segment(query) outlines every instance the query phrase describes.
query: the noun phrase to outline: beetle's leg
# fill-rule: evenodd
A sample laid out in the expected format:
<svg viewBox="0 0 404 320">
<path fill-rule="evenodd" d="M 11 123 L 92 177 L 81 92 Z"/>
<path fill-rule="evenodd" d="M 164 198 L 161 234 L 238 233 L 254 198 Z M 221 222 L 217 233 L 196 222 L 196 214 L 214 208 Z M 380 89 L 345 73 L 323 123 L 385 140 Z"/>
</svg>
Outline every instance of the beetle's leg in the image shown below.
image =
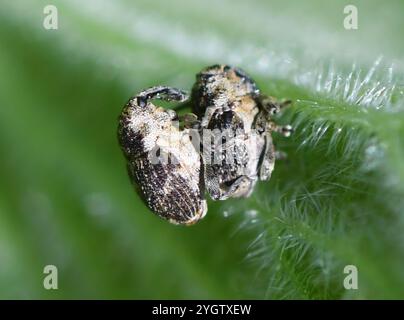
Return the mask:
<svg viewBox="0 0 404 320">
<path fill-rule="evenodd" d="M 256 123 L 256 127 L 266 131 L 274 131 L 279 133 L 286 137 L 289 137 L 293 131 L 293 128 L 289 125 L 281 126 L 272 121 L 270 116 L 278 113 L 284 108 L 291 104 L 291 100 L 286 100 L 280 103 L 273 97 L 261 95 L 259 99 L 259 102 L 264 111 L 258 115 Z"/>
<path fill-rule="evenodd" d="M 221 201 L 230 197 L 234 198 L 241 197 L 248 197 L 252 192 L 254 188 L 255 182 L 255 180 L 253 180 L 246 176 L 240 176 L 234 181 L 226 191 L 222 191 Z"/>
<path fill-rule="evenodd" d="M 208 191 L 213 200 L 225 200 L 231 197 L 233 198 L 242 197 L 248 197 L 251 193 L 253 191 L 254 187 L 256 181 L 246 176 L 241 176 L 234 180 L 229 187 L 225 186 L 219 183 L 217 177 L 211 177 L 206 185 Z"/>
<path fill-rule="evenodd" d="M 138 94 L 135 98 L 138 106 L 143 107 L 147 105 L 148 101 L 154 99 L 158 99 L 166 101 L 175 101 L 182 102 L 186 101 L 189 97 L 188 93 L 182 90 L 165 86 L 156 86 L 144 90 Z"/>
<path fill-rule="evenodd" d="M 271 131 L 277 132 L 279 133 L 286 137 L 288 137 L 293 133 L 293 129 L 291 125 L 282 125 L 284 126 L 279 125 L 272 121 L 269 121 L 268 123 L 270 132 Z"/>
<path fill-rule="evenodd" d="M 293 131 L 293 128 L 289 125 L 281 126 L 270 120 L 266 122 L 265 129 L 265 148 L 263 152 L 262 157 L 259 164 L 259 174 L 260 180 L 267 180 L 269 179 L 274 168 L 276 158 L 277 159 L 285 159 L 287 155 L 283 152 L 279 151 L 275 151 L 275 150 L 271 134 L 274 131 L 279 133 L 286 137 L 289 137 Z"/>
<path fill-rule="evenodd" d="M 274 115 L 278 113 L 283 109 L 291 104 L 291 100 L 286 100 L 279 102 L 273 97 L 264 95 L 259 96 L 259 102 L 260 104 L 266 112 L 270 115 Z"/>
<path fill-rule="evenodd" d="M 272 139 L 271 132 L 272 131 L 267 130 L 265 136 L 265 148 L 260 162 L 258 166 L 259 170 L 259 176 L 260 180 L 269 180 L 274 169 L 275 162 L 276 156 Z"/>
<path fill-rule="evenodd" d="M 234 198 L 241 197 L 249 197 L 254 189 L 255 184 L 257 179 L 253 180 L 246 176 L 241 176 L 232 184 L 230 188 L 227 192 L 228 193 Z"/>
</svg>

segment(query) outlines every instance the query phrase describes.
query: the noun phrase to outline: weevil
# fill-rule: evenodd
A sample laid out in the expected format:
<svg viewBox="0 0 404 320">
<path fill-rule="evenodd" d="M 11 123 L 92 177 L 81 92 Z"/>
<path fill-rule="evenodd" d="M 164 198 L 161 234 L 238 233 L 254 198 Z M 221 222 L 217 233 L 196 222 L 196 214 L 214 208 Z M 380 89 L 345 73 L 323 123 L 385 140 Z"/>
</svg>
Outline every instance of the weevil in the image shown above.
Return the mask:
<svg viewBox="0 0 404 320">
<path fill-rule="evenodd" d="M 292 131 L 291 125 L 278 126 L 271 118 L 291 101 L 286 101 L 279 103 L 274 98 L 261 94 L 256 84 L 243 70 L 226 65 L 213 65 L 202 70 L 196 77 L 196 81 L 192 90 L 192 109 L 196 117 L 200 130 L 208 129 L 208 132 L 221 132 L 217 143 L 211 146 L 212 141 L 208 138 L 206 143 L 202 143 L 203 161 L 203 171 L 206 190 L 214 200 L 224 200 L 230 197 L 250 197 L 257 180 L 269 180 L 274 167 L 276 154 L 271 134 L 274 130 L 288 137 Z"/>
<path fill-rule="evenodd" d="M 182 102 L 188 99 L 188 95 L 183 91 L 173 88 L 161 86 L 157 86 L 145 90 L 130 99 L 125 106 L 119 118 L 118 135 L 121 148 L 126 158 L 129 176 L 141 197 L 149 208 L 157 215 L 168 220 L 172 223 L 190 225 L 204 217 L 207 211 L 207 206 L 204 194 L 203 182 L 200 178 L 201 163 L 199 154 L 191 142 L 190 138 L 189 129 L 180 130 L 178 126 L 174 125 L 178 117 L 174 110 L 161 108 L 151 103 L 153 99 Z"/>
<path fill-rule="evenodd" d="M 277 125 L 272 118 L 291 101 L 277 102 L 274 98 L 261 94 L 255 83 L 243 70 L 225 65 L 215 65 L 204 69 L 197 75 L 190 100 L 187 92 L 174 88 L 158 86 L 144 90 L 130 99 L 123 109 L 119 119 L 118 135 L 121 148 L 127 160 L 128 173 L 138 192 L 148 207 L 156 214 L 175 224 L 191 225 L 203 218 L 207 212 L 207 204 L 205 198 L 205 190 L 213 200 L 224 200 L 228 198 L 247 197 L 251 195 L 257 180 L 269 180 L 274 167 L 276 155 L 271 132 L 278 132 L 288 137 L 292 131 L 291 125 L 281 126 Z M 181 117 L 183 127 L 173 124 L 181 119 L 174 110 L 161 108 L 152 103 L 153 98 L 167 101 L 186 102 L 191 105 L 193 113 L 188 113 Z M 195 136 L 195 130 L 199 135 L 197 142 L 192 141 Z"/>
</svg>

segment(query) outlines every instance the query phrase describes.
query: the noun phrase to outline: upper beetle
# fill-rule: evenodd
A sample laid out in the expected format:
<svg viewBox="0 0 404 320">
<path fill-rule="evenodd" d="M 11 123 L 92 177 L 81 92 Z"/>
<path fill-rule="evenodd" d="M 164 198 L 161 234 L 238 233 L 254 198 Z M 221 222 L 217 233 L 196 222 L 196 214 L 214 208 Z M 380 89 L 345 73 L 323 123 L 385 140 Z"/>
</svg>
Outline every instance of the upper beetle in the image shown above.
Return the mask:
<svg viewBox="0 0 404 320">
<path fill-rule="evenodd" d="M 251 194 L 258 179 L 268 181 L 274 168 L 275 156 L 275 151 L 271 135 L 274 130 L 286 136 L 290 135 L 292 126 L 277 126 L 271 117 L 277 113 L 291 101 L 279 103 L 273 98 L 261 94 L 255 82 L 241 69 L 225 65 L 213 65 L 202 70 L 196 77 L 196 81 L 192 90 L 192 109 L 199 121 L 200 130 L 209 129 L 205 132 L 221 132 L 220 142 L 212 147 L 208 144 L 203 144 L 203 169 L 205 185 L 210 196 L 216 200 L 223 200 L 232 197 L 247 197 Z M 220 159 L 215 162 L 211 159 Z M 210 152 L 205 152 L 207 147 Z M 224 130 L 228 132 L 223 135 Z"/>
</svg>

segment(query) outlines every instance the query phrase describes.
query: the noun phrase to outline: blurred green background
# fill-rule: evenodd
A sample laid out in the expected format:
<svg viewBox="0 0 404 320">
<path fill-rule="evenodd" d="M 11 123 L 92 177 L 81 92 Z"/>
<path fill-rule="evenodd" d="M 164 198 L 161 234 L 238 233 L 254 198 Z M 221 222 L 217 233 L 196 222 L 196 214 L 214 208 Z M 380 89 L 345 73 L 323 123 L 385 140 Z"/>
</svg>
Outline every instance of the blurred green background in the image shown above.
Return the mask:
<svg viewBox="0 0 404 320">
<path fill-rule="evenodd" d="M 130 298 L 198 298 L 323 299 L 404 298 L 404 119 L 403 115 L 404 25 L 404 3 L 400 1 L 230 1 L 130 0 L 112 1 L 24 1 L 0 0 L 0 298 L 31 299 Z M 295 125 L 296 133 L 289 139 L 275 137 L 277 147 L 287 152 L 289 159 L 278 163 L 271 181 L 260 184 L 250 199 L 209 202 L 209 213 L 203 221 L 189 228 L 173 226 L 150 213 L 135 193 L 126 174 L 125 162 L 117 143 L 117 117 L 128 98 L 146 87 L 161 84 L 190 90 L 196 73 L 203 67 L 215 63 L 228 63 L 244 68 L 257 82 L 262 91 L 278 98 L 291 98 L 295 103 L 278 121 Z M 50 264 L 58 267 L 58 290 L 45 290 L 43 286 L 43 267 Z M 344 290 L 344 265 L 356 265 L 359 273 L 359 290 Z M 353 4 L 358 8 L 359 30 L 344 30 L 344 6 Z M 46 30 L 43 26 L 44 6 L 54 4 L 58 10 L 58 30 Z"/>
</svg>

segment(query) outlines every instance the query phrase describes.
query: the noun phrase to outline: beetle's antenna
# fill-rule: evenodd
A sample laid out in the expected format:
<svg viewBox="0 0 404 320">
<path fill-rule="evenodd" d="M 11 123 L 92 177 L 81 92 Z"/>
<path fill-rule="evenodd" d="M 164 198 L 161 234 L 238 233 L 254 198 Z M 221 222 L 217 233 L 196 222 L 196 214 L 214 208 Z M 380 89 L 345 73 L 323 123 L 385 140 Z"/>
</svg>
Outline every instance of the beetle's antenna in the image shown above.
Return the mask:
<svg viewBox="0 0 404 320">
<path fill-rule="evenodd" d="M 137 103 L 141 108 L 147 105 L 148 101 L 154 99 L 158 99 L 168 101 L 177 101 L 182 102 L 186 101 L 189 97 L 188 93 L 182 90 L 175 88 L 163 86 L 155 86 L 142 91 L 135 98 L 137 99 Z"/>
</svg>

